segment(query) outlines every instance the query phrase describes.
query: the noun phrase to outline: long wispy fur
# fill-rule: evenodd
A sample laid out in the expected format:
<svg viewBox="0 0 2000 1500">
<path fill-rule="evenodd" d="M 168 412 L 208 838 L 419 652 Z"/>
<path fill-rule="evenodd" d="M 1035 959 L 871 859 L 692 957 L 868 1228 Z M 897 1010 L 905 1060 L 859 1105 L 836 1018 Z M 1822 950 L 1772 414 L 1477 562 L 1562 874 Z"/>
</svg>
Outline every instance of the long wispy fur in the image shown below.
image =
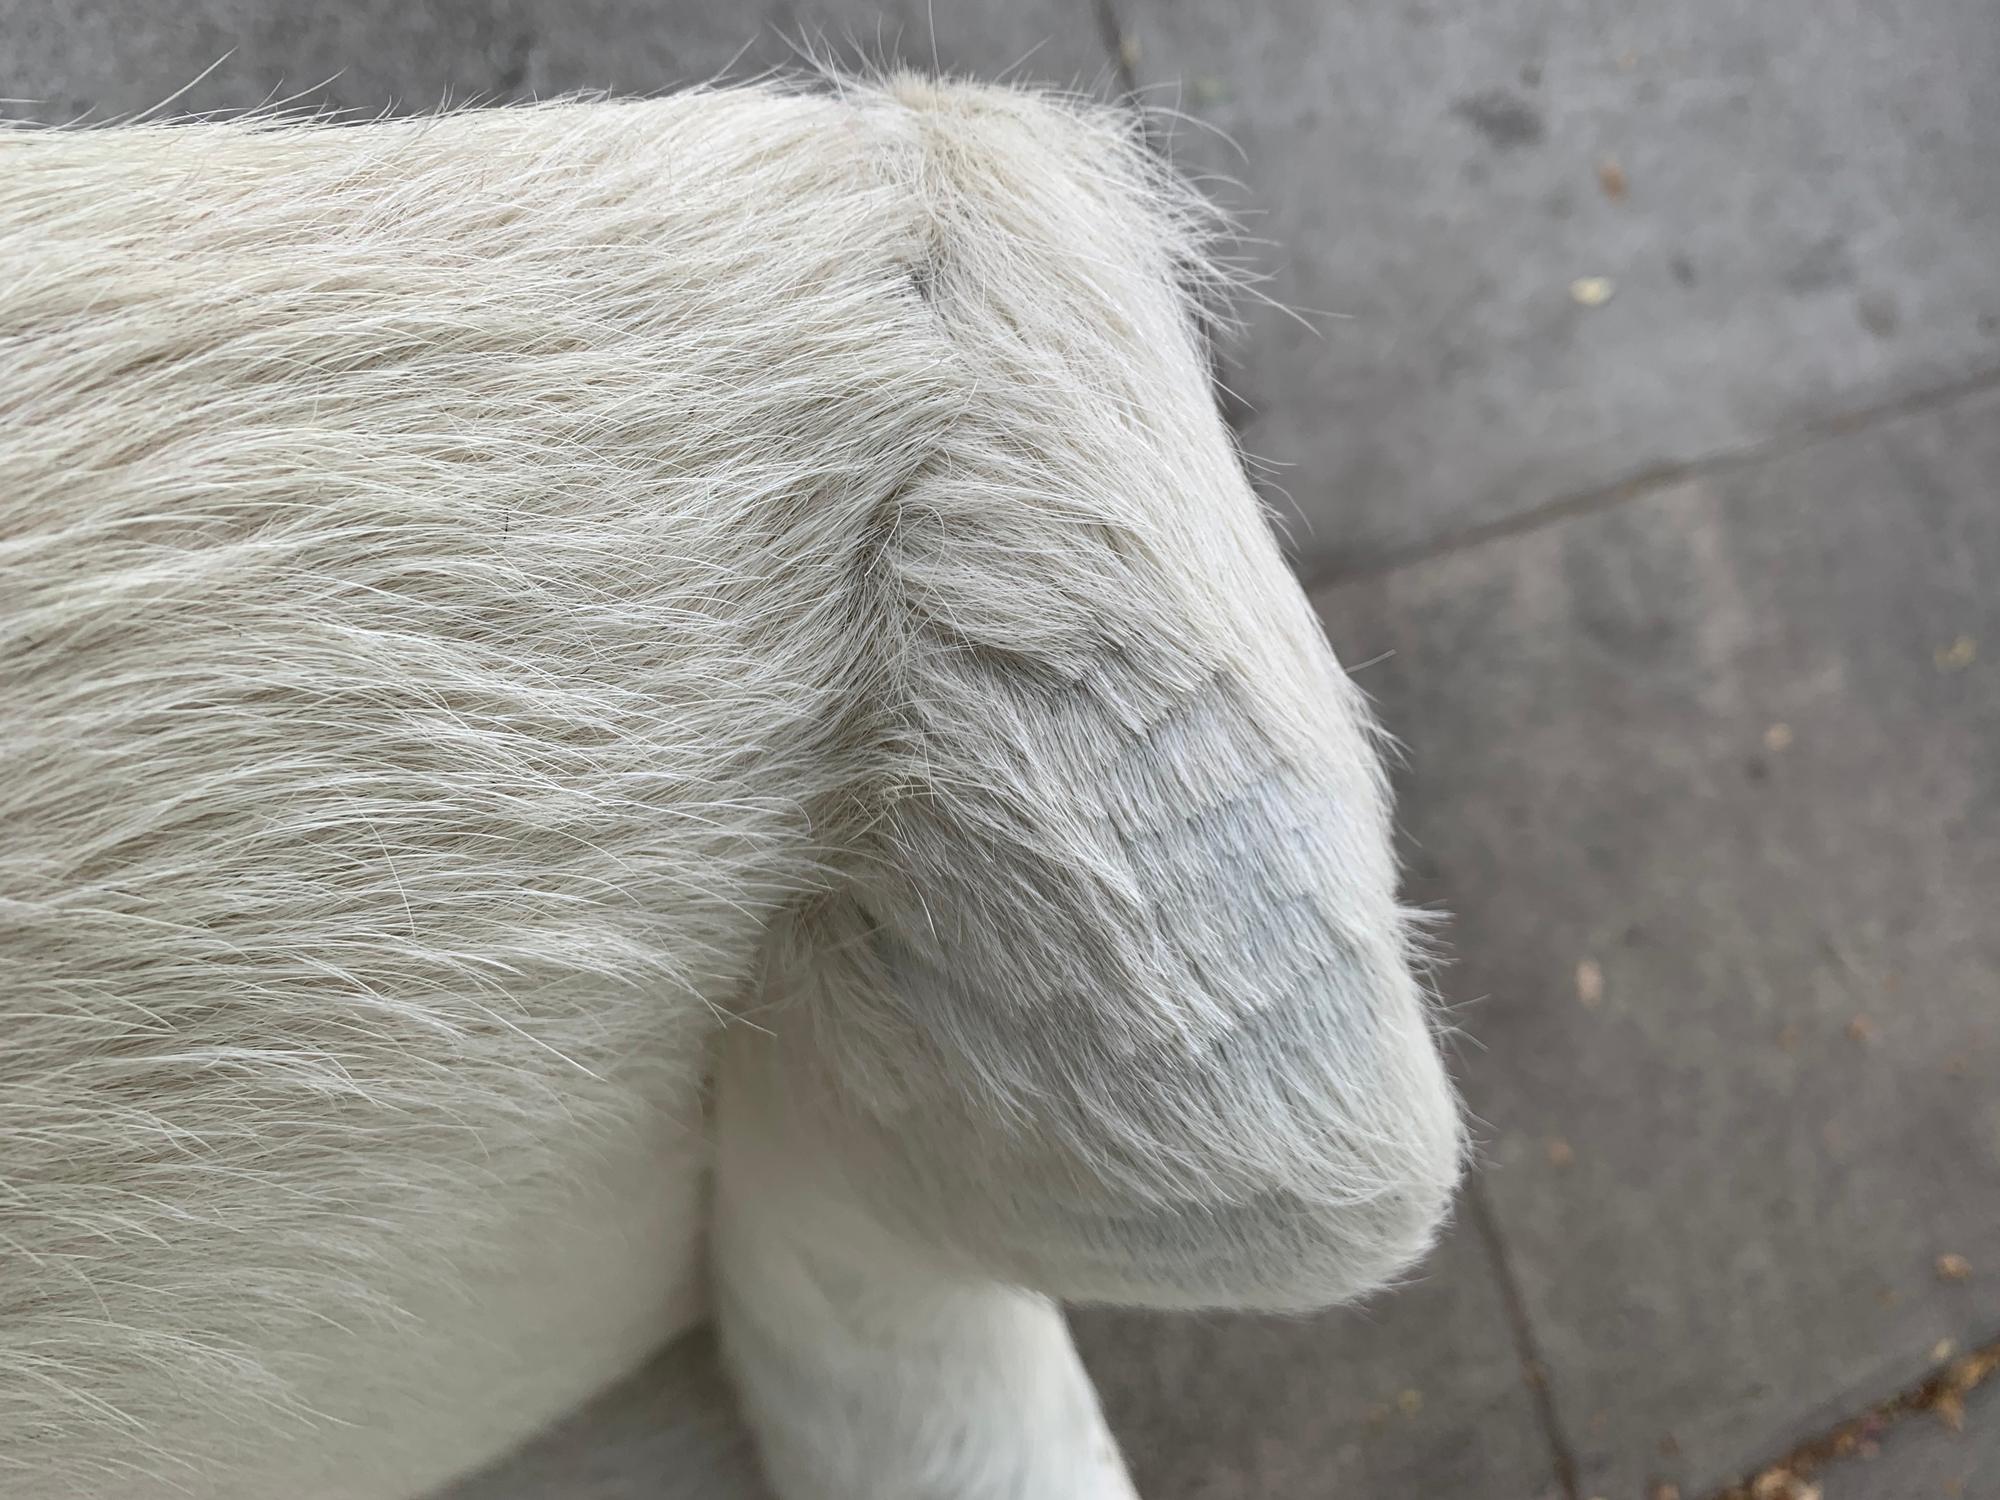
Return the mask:
<svg viewBox="0 0 2000 1500">
<path fill-rule="evenodd" d="M 0 136 L 0 1386 L 0 1489 L 12 1494 L 410 1494 L 515 1438 L 606 1377 L 681 1313 L 620 1313 L 636 1281 L 581 1285 L 572 1253 L 645 1175 L 699 1176 L 704 1091 L 720 1086 L 716 1257 L 723 1340 L 786 1498 L 1129 1494 L 1049 1298 L 1304 1308 L 1389 1280 L 1428 1245 L 1457 1176 L 1461 1135 L 1396 908 L 1384 789 L 1364 712 L 1285 569 L 1215 409 L 1195 320 L 1215 281 L 1211 215 L 1158 165 L 1128 114 L 1050 97 L 901 78 L 812 92 L 778 86 L 331 127 L 253 120 Z M 605 1333 L 531 1340 L 535 1305 L 594 1293 Z M 437 1353 L 489 1281 L 509 1287 L 476 1360 Z M 700 1217 L 688 1193 L 664 1207 L 663 1277 L 686 1281 Z M 522 1281 L 532 1240 L 566 1291 Z"/>
</svg>

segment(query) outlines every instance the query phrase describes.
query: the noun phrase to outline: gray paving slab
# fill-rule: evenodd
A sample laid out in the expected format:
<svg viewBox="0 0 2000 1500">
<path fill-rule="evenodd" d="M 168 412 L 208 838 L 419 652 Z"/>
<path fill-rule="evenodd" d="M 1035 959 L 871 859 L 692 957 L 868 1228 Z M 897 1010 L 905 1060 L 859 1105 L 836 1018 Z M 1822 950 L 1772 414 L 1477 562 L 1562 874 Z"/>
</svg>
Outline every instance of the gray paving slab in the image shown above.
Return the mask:
<svg viewBox="0 0 2000 1500">
<path fill-rule="evenodd" d="M 1461 1225 L 1411 1284 L 1368 1306 L 1305 1319 L 1083 1312 L 1072 1317 L 1077 1337 L 1142 1496 L 1152 1500 L 1428 1500 L 1434 1497 L 1529 1500 L 1553 1493 L 1553 1469 L 1510 1338 L 1505 1310 L 1482 1248 L 1469 1225 Z"/>
<path fill-rule="evenodd" d="M 728 6 L 704 0 L 356 0 L 312 7 L 289 0 L 196 0 L 159 7 L 128 0 L 0 0 L 0 92 L 13 116 L 46 121 L 111 117 L 153 107 L 179 91 L 176 110 L 240 109 L 304 91 L 304 103 L 360 112 L 430 110 L 447 101 L 545 96 L 585 88 L 639 94 L 711 78 L 727 69 L 733 77 L 829 55 L 847 63 L 907 61 L 990 78 L 1009 76 L 1089 88 L 1115 73 L 1087 0 L 1009 0 L 1009 4 L 938 4 L 934 23 L 924 0 L 805 4 L 770 0 Z"/>
<path fill-rule="evenodd" d="M 1009 0 L 1005 3 L 841 0 L 819 4 L 772 0 L 741 9 L 707 2 L 664 7 L 655 0 L 537 0 L 538 32 L 529 76 L 543 93 L 578 87 L 646 88 L 690 77 L 701 77 L 736 60 L 735 72 L 801 64 L 803 53 L 853 63 L 900 62 L 992 79 L 1015 78 L 1108 93 L 1115 85 L 1115 68 L 1088 0 Z"/>
<path fill-rule="evenodd" d="M 1985 0 L 1878 6 L 1858 0 L 1693 0 L 1649 7 L 1579 0 L 1364 4 L 1356 0 L 1111 0 L 1146 96 L 1228 134 L 1242 154 L 1206 129 L 1179 130 L 1176 154 L 1194 168 L 1239 178 L 1252 232 L 1278 243 L 1253 253 L 1279 302 L 1332 314 L 1310 329 L 1274 310 L 1256 309 L 1232 379 L 1250 409 L 1241 424 L 1248 449 L 1283 465 L 1273 478 L 1302 512 L 1295 543 L 1308 576 L 1371 563 L 1544 501 L 1719 452 L 2000 364 L 2000 8 Z M 1602 306 L 1579 306 L 1570 284 L 1596 276 L 1614 284 Z"/>
<path fill-rule="evenodd" d="M 1359 674 L 1410 751 L 1401 795 L 1417 895 L 1456 911 L 1446 988 L 1469 1034 L 1467 1083 L 1488 1130 L 1489 1187 L 1586 1495 L 1636 1495 L 1660 1481 L 1698 1497 L 1767 1455 L 1910 1384 L 1943 1338 L 1970 1345 L 2000 1324 L 2000 775 L 2000 390 L 1880 423 L 1766 462 L 1328 592 L 1321 601 L 1333 638 Z"/>
</svg>

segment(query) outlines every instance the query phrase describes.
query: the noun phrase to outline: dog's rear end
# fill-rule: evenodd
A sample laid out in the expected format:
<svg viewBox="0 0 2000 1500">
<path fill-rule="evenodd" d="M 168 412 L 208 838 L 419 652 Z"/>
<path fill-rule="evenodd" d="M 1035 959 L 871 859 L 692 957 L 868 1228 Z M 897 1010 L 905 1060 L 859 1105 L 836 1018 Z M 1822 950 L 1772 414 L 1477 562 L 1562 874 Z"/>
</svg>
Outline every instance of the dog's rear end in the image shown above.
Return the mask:
<svg viewBox="0 0 2000 1500">
<path fill-rule="evenodd" d="M 0 148 L 0 1049 L 0 1472 L 20 1494 L 410 1496 L 512 1443 L 700 1315 L 706 1084 L 722 1054 L 721 1315 L 777 1483 L 790 1495 L 1117 1493 L 1117 1468 L 1045 1294 L 1155 1303 L 1306 1306 L 1360 1293 L 1422 1251 L 1457 1173 L 1458 1121 L 1403 951 L 1379 780 L 1362 713 L 1284 571 L 1213 409 L 1184 284 L 1202 270 L 1195 213 L 1113 111 L 910 81 L 812 94 L 753 90 L 332 128 L 247 123 L 8 135 Z"/>
</svg>

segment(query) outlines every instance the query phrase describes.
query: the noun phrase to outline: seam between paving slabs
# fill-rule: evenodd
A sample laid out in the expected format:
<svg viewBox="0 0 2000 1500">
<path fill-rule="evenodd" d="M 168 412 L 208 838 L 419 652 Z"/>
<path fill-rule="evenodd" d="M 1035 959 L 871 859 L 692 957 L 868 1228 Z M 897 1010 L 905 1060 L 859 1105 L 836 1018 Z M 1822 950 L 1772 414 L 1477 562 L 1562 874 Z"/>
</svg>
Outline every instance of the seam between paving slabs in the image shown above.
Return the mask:
<svg viewBox="0 0 2000 1500">
<path fill-rule="evenodd" d="M 1543 1359 L 1508 1247 L 1481 1176 L 1470 1177 L 1462 1193 L 1467 1215 L 1476 1231 L 1502 1300 L 1516 1356 L 1563 1500 L 1580 1500 L 1575 1455 L 1552 1390 L 1548 1367 Z"/>
<path fill-rule="evenodd" d="M 1993 369 L 1858 410 L 1818 419 L 1778 436 L 1744 447 L 1653 467 L 1611 484 L 1550 499 L 1491 522 L 1482 523 L 1349 565 L 1337 563 L 1321 567 L 1304 576 L 1303 584 L 1309 594 L 1376 577 L 1611 508 L 1690 480 L 1738 472 L 1773 458 L 1790 455 L 1877 424 L 1942 408 L 2000 387 L 2000 369 Z"/>
<path fill-rule="evenodd" d="M 1862 1412 L 1796 1444 L 1784 1457 L 1768 1462 L 1740 1480 L 1717 1491 L 1711 1500 L 1753 1500 L 1766 1495 L 1789 1496 L 1820 1493 L 1811 1480 L 1832 1466 L 1869 1455 L 1867 1447 L 1900 1425 L 1927 1414 L 1943 1420 L 1955 1432 L 1964 1420 L 1964 1398 L 2000 1372 L 2000 1330 L 1965 1353 L 1936 1365 L 1923 1379 Z"/>
<path fill-rule="evenodd" d="M 1102 43 L 1106 48 L 1123 96 L 1137 106 L 1138 90 L 1132 51 L 1113 0 L 1081 0 L 1088 7 Z"/>
</svg>

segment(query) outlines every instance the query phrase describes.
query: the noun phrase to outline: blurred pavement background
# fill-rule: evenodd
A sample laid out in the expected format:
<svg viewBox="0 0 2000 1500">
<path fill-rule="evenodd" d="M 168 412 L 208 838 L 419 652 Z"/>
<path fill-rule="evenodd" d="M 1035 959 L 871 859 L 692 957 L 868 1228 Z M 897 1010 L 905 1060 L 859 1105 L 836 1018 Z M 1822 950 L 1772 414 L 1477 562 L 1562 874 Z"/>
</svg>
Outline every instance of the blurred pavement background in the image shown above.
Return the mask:
<svg viewBox="0 0 2000 1500">
<path fill-rule="evenodd" d="M 1258 307 L 1229 359 L 1230 407 L 1336 645 L 1409 750 L 1399 785 L 1413 898 L 1454 913 L 1443 974 L 1486 1161 L 1441 1252 L 1409 1289 L 1366 1308 L 1303 1321 L 1078 1314 L 1078 1334 L 1147 1500 L 1698 1500 L 1753 1481 L 1756 1500 L 2000 1496 L 2000 1380 L 1973 1388 L 2000 1329 L 2000 18 L 1993 0 L 1610 3 L 1606 0 L 935 0 L 884 6 L 864 0 L 336 0 L 0 0 L 0 91 L 26 119 L 97 118 L 156 105 L 229 53 L 174 108 L 240 107 L 288 95 L 371 113 L 598 87 L 631 93 L 792 60 L 801 37 L 832 53 L 1137 93 L 1187 114 L 1169 149 L 1243 214 L 1272 295 L 1305 321 Z M 465 1500 L 756 1495 L 695 1343 L 512 1465 L 454 1492 Z M 696 1406 L 699 1431 L 663 1431 Z"/>
</svg>

